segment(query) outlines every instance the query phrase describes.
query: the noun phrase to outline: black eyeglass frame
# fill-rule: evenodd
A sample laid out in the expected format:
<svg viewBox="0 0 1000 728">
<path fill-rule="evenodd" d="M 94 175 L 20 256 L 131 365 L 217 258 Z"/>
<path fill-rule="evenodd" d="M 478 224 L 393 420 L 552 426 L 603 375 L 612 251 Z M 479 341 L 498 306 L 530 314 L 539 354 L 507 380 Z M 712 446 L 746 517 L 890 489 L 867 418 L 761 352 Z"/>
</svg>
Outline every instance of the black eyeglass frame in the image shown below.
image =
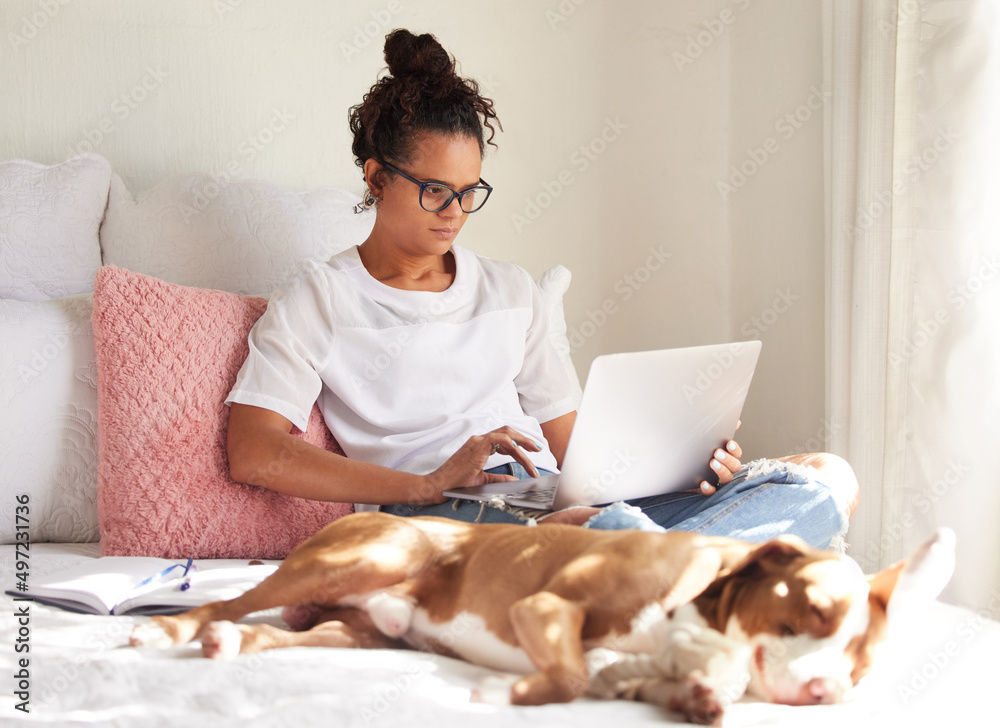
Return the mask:
<svg viewBox="0 0 1000 728">
<path fill-rule="evenodd" d="M 468 214 L 481 210 L 488 200 L 493 188 L 480 177 L 478 185 L 473 186 L 461 191 L 457 191 L 441 182 L 423 182 L 407 174 L 392 164 L 378 160 L 381 165 L 420 187 L 419 202 L 422 208 L 429 212 L 439 212 L 447 208 L 457 196 L 462 211 Z M 450 193 L 446 203 L 434 209 L 427 208 L 424 204 L 423 199 L 425 189 L 432 186 L 444 188 Z M 475 210 L 466 210 L 462 203 L 466 194 L 477 189 L 486 189 L 486 195 L 481 204 Z"/>
</svg>

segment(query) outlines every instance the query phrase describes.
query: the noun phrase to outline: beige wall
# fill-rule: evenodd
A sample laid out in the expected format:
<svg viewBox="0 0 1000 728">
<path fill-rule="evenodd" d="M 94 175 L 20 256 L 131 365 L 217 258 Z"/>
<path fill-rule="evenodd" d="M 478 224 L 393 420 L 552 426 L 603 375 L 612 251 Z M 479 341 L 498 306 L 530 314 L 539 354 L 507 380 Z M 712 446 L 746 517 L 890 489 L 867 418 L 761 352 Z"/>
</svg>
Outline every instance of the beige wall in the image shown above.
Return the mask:
<svg viewBox="0 0 1000 728">
<path fill-rule="evenodd" d="M 433 32 L 495 99 L 505 129 L 482 174 L 497 188 L 491 203 L 466 226 L 461 243 L 481 253 L 519 262 L 535 274 L 559 262 L 575 273 L 566 311 L 582 376 L 598 353 L 761 337 L 765 346 L 740 438 L 751 457 L 822 445 L 824 376 L 822 117 L 811 89 L 821 85 L 820 0 L 524 0 L 345 2 L 338 0 L 71 0 L 4 0 L 0 11 L 0 158 L 23 157 L 50 163 L 89 147 L 107 157 L 133 190 L 144 189 L 177 172 L 205 171 L 270 181 L 297 188 L 336 184 L 360 192 L 360 175 L 351 160 L 346 116 L 382 68 L 381 39 L 394 26 Z M 718 189 L 736 164 L 754 172 L 728 192 Z M 794 125 L 782 117 L 799 109 Z"/>
</svg>

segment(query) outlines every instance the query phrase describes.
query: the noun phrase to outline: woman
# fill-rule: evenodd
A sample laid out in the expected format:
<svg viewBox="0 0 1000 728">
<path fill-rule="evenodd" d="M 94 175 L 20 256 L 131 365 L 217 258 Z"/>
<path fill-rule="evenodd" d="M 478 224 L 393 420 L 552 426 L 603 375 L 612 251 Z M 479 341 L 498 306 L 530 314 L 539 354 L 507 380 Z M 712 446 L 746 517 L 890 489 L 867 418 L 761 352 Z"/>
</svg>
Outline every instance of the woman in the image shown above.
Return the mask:
<svg viewBox="0 0 1000 728">
<path fill-rule="evenodd" d="M 430 34 L 417 37 L 402 29 L 389 34 L 384 45 L 389 72 L 350 110 L 356 160 L 367 182 L 364 207 L 375 206 L 377 221 L 362 245 L 334 256 L 328 263 L 305 262 L 273 299 L 250 335 L 250 350 L 230 397 L 228 451 L 233 479 L 312 499 L 376 505 L 399 515 L 444 515 L 465 520 L 518 522 L 520 515 L 476 503 L 446 500 L 440 493 L 448 489 L 556 471 L 561 462 L 575 419 L 573 392 L 553 348 L 537 288 L 525 270 L 475 255 L 454 243 L 469 214 L 481 208 L 492 190 L 480 177 L 482 156 L 499 125 L 492 102 L 480 95 L 476 83 L 457 76 L 453 60 Z M 636 503 L 659 525 L 767 537 L 777 531 L 767 514 L 745 506 L 747 518 L 726 517 L 742 501 L 766 506 L 774 499 L 760 497 L 782 479 L 789 484 L 780 500 L 784 508 L 811 503 L 807 540 L 827 543 L 845 529 L 856 487 L 849 466 L 829 456 L 800 456 L 799 462 L 820 466 L 822 484 L 814 471 L 802 473 L 768 460 L 767 472 L 749 478 L 735 441 L 711 455 L 721 492 L 707 499 L 694 493 L 644 499 Z M 347 458 L 307 445 L 290 434 L 292 426 L 303 427 L 316 400 Z M 583 523 L 599 509 L 578 508 L 555 513 L 542 522 Z M 620 514 L 591 525 L 637 525 Z M 281 461 L 280 475 L 260 476 Z M 716 487 L 702 484 L 703 495 L 712 496 Z"/>
</svg>

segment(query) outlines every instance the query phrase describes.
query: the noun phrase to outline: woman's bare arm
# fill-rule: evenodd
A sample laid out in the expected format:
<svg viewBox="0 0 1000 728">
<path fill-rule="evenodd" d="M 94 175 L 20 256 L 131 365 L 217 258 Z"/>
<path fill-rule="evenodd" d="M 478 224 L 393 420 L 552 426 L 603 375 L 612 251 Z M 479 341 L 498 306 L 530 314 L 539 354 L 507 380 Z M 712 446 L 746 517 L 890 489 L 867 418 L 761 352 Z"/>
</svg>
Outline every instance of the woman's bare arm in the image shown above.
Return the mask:
<svg viewBox="0 0 1000 728">
<path fill-rule="evenodd" d="M 405 503 L 420 504 L 442 503 L 446 500 L 440 493 L 444 490 L 512 479 L 511 477 L 484 473 L 483 468 L 496 447 L 524 464 L 530 464 L 522 449 L 537 450 L 531 439 L 506 427 L 470 439 L 436 471 L 426 475 L 416 475 L 345 457 L 309 444 L 291 434 L 292 423 L 281 415 L 267 409 L 235 403 L 231 405 L 227 437 L 227 448 L 231 475 L 235 481 L 264 487 L 284 494 L 316 500 L 379 504 Z"/>
<path fill-rule="evenodd" d="M 576 419 L 576 410 L 541 424 L 542 432 L 560 468 L 563 462 L 571 433 Z"/>
<path fill-rule="evenodd" d="M 292 423 L 284 417 L 267 409 L 235 403 L 231 405 L 227 437 L 227 448 L 231 475 L 235 481 L 268 488 L 284 494 L 323 501 L 379 503 L 436 503 L 436 494 L 423 477 L 344 457 L 307 443 L 291 434 Z"/>
</svg>

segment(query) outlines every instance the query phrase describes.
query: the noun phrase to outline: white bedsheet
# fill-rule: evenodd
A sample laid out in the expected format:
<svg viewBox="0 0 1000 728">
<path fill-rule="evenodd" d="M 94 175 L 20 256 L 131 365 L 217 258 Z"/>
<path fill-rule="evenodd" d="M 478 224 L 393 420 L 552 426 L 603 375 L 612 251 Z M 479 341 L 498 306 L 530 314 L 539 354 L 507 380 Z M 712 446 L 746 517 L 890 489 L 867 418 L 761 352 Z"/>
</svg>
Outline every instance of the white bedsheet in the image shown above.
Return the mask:
<svg viewBox="0 0 1000 728">
<path fill-rule="evenodd" d="M 678 722 L 678 716 L 648 705 L 621 701 L 580 700 L 568 705 L 496 708 L 469 703 L 470 689 L 490 671 L 452 659 L 410 651 L 295 648 L 241 656 L 227 663 L 201 659 L 197 645 L 163 651 L 128 649 L 128 636 L 136 618 L 79 615 L 31 603 L 29 654 L 15 652 L 18 626 L 13 599 L 4 595 L 0 629 L 0 725 L 18 722 L 60 726 L 111 725 L 118 727 L 187 726 L 432 726 L 438 728 L 481 726 L 642 726 Z M 841 706 L 791 707 L 744 701 L 730 707 L 725 726 L 835 726 L 852 728 L 863 725 L 997 725 L 992 693 L 1000 689 L 1000 625 L 970 611 L 936 602 L 897 634 L 874 673 Z M 97 545 L 32 544 L 30 576 L 37 578 L 99 555 Z M 17 659 L 26 656 L 30 658 L 30 714 L 15 709 Z M 0 588 L 15 588 L 13 546 L 0 546 Z M 282 625 L 277 613 L 260 613 L 251 619 Z"/>
</svg>

